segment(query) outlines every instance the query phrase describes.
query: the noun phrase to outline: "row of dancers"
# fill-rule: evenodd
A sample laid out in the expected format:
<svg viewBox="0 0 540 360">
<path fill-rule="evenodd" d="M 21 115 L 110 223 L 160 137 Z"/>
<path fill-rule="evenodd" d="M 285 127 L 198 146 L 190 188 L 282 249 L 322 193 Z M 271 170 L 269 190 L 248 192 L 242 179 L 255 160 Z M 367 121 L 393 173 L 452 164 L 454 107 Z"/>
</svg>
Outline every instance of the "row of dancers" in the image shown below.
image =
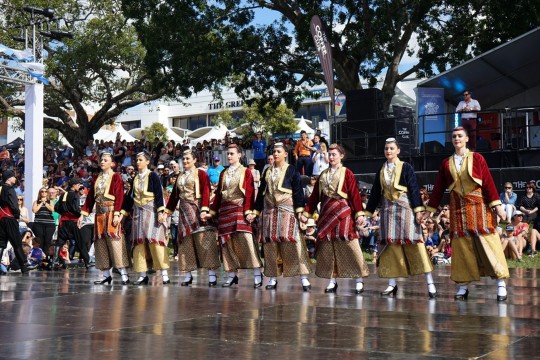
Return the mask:
<svg viewBox="0 0 540 360">
<path fill-rule="evenodd" d="M 148 261 L 152 261 L 154 270 L 160 270 L 163 284 L 169 284 L 168 217 L 178 208 L 178 268 L 186 275 L 180 285 L 189 286 L 193 281 L 192 272 L 202 268 L 208 270 L 208 286 L 217 286 L 217 271 L 222 265 L 227 275 L 222 287 L 231 287 L 239 283 L 238 269 L 254 269 L 253 288 L 263 287 L 263 275 L 268 278 L 265 289 L 277 290 L 279 276 L 299 276 L 304 292 L 312 289 L 308 276 L 314 271 L 298 224 L 316 216 L 318 229 L 315 274 L 330 281 L 324 292 L 333 293 L 338 289 L 337 278 L 355 278 L 354 292 L 360 295 L 364 290 L 363 278 L 370 275 L 358 242 L 358 229 L 377 207 L 381 207 L 380 252 L 377 262 L 379 277 L 388 278 L 388 286 L 380 295 L 391 296 L 397 293 L 397 278 L 425 274 L 428 297 L 438 297 L 432 273 L 433 268 L 424 244 L 420 222 L 435 212 L 446 189 L 450 190 L 450 211 L 453 246 L 451 277 L 459 286 L 454 299 L 467 300 L 469 292 L 468 284 L 487 275 L 497 280 L 497 301 L 505 301 L 507 296 L 504 279 L 510 277 L 496 229 L 497 217 L 506 218 L 484 157 L 467 149 L 468 136 L 464 128 L 455 128 L 452 134 L 455 153 L 442 162 L 434 190 L 427 206 L 423 206 L 415 174 L 411 165 L 399 159 L 400 147 L 393 137 L 386 141 L 384 152 L 386 161 L 376 175 L 369 201 L 364 210 L 354 174 L 342 164 L 346 151 L 335 143 L 328 148 L 329 168 L 321 173 L 306 204 L 304 198 L 300 174 L 286 162 L 287 150 L 281 142 L 274 145 L 274 164 L 264 171 L 256 198 L 252 173 L 240 164 L 242 150 L 233 144 L 227 148 L 228 168 L 222 171 L 215 193 L 211 194 L 210 181 L 205 171 L 196 168 L 194 155 L 188 150 L 183 155 L 183 170 L 179 173 L 168 203 L 164 204 L 162 187 L 158 176 L 149 169 L 150 156 L 144 152 L 137 155 L 136 164 L 138 171 L 132 182 L 129 192 L 125 195 L 121 176 L 113 171 L 114 163 L 110 153 L 102 153 L 100 159 L 101 173 L 93 182 L 78 219 L 79 225 L 95 206 L 95 247 L 96 267 L 102 271 L 102 277 L 95 284 L 110 284 L 112 280 L 111 268 L 118 268 L 122 277 L 122 284 L 130 284 L 127 269 L 131 264 L 122 228 L 122 218 L 131 213 L 132 225 L 130 235 L 133 266 L 138 275 L 135 285 L 148 284 Z M 264 258 L 264 264 L 259 253 L 259 240 Z"/>
</svg>

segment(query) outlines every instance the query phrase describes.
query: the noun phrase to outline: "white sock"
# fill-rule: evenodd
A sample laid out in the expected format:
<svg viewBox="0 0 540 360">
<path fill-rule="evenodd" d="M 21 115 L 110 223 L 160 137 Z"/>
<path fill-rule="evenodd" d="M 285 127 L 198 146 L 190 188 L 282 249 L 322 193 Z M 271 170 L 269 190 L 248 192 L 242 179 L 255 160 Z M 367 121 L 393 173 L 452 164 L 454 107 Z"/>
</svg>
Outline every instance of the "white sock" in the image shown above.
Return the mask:
<svg viewBox="0 0 540 360">
<path fill-rule="evenodd" d="M 394 278 L 390 278 L 388 282 L 388 286 L 385 291 L 388 292 L 393 290 L 397 285 L 396 279 Z"/>
<path fill-rule="evenodd" d="M 166 270 L 161 270 L 162 280 L 164 281 L 168 281 L 169 279 L 168 275 L 168 271 Z"/>
<path fill-rule="evenodd" d="M 102 276 L 106 278 L 110 276 L 110 270 L 105 270 L 101 273 L 104 275 Z"/>
<path fill-rule="evenodd" d="M 216 272 L 214 270 L 210 269 L 208 271 L 208 275 L 211 276 L 216 276 Z"/>
<path fill-rule="evenodd" d="M 184 280 L 186 282 L 190 281 L 192 279 L 192 275 L 191 272 L 186 272 Z"/>
<path fill-rule="evenodd" d="M 127 270 L 125 269 L 127 268 L 118 268 L 119 271 L 121 275 L 126 275 L 127 277 L 128 273 Z"/>
<path fill-rule="evenodd" d="M 460 285 L 457 293 L 455 294 L 458 295 L 463 295 L 467 292 L 468 288 L 468 286 L 466 285 Z"/>
<path fill-rule="evenodd" d="M 433 277 L 431 272 L 427 273 L 426 274 L 426 280 L 428 287 L 428 292 L 432 293 L 436 293 L 436 286 L 435 288 Z"/>
<path fill-rule="evenodd" d="M 327 289 L 332 289 L 337 285 L 337 281 L 336 278 L 331 278 L 329 283 L 327 287 Z"/>
<path fill-rule="evenodd" d="M 260 276 L 262 275 L 261 270 L 260 268 L 255 268 L 253 269 L 254 273 L 254 276 Z"/>
<path fill-rule="evenodd" d="M 302 286 L 309 286 L 310 284 L 310 282 L 307 276 L 302 274 L 301 279 Z"/>
<path fill-rule="evenodd" d="M 139 275 L 139 279 L 141 280 L 147 276 L 147 273 L 145 272 L 140 272 Z"/>
<path fill-rule="evenodd" d="M 276 278 L 274 277 L 270 277 L 269 280 L 268 285 L 275 285 L 277 282 Z"/>
<path fill-rule="evenodd" d="M 504 280 L 500 279 L 501 280 L 497 280 L 497 295 L 500 296 L 507 296 L 507 292 L 506 285 Z"/>
<path fill-rule="evenodd" d="M 364 286 L 363 281 L 363 279 L 361 278 L 356 278 L 356 290 L 362 290 Z"/>
<path fill-rule="evenodd" d="M 229 283 L 231 283 L 235 276 L 236 276 L 236 272 L 229 272 L 227 278 L 226 282 Z"/>
</svg>

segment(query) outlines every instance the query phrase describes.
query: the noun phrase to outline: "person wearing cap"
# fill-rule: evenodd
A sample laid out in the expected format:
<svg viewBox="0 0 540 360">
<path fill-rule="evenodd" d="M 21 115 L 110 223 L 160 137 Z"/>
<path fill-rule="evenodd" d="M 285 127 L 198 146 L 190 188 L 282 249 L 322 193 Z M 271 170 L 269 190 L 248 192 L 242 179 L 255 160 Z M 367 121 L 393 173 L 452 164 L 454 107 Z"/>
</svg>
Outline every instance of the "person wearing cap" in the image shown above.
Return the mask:
<svg viewBox="0 0 540 360">
<path fill-rule="evenodd" d="M 165 212 L 170 215 L 175 211 L 178 204 L 179 214 L 177 235 L 178 243 L 178 255 L 179 271 L 185 272 L 185 277 L 180 286 L 190 286 L 193 281 L 192 271 L 202 268 L 208 270 L 208 283 L 210 287 L 217 286 L 216 270 L 220 268 L 219 251 L 217 243 L 217 236 L 215 227 L 207 221 L 210 217 L 210 181 L 206 172 L 195 167 L 196 157 L 190 149 L 183 152 L 183 170 L 179 174 L 166 207 Z"/>
<path fill-rule="evenodd" d="M 206 171 L 209 177 L 210 181 L 211 184 L 215 186 L 217 185 L 219 181 L 220 175 L 224 169 L 223 165 L 221 165 L 219 156 L 215 156 L 214 155 L 212 164 L 208 167 L 207 171 Z"/>
<path fill-rule="evenodd" d="M 210 214 L 217 217 L 218 238 L 221 248 L 224 269 L 228 274 L 227 279 L 222 287 L 230 287 L 234 284 L 238 284 L 238 278 L 237 273 L 239 269 L 254 269 L 254 288 L 262 287 L 262 276 L 261 271 L 262 263 L 258 251 L 258 247 L 254 240 L 252 223 L 255 218 L 253 214 L 254 196 L 255 191 L 254 182 L 251 171 L 240 164 L 240 160 L 242 156 L 242 149 L 233 143 L 227 149 L 228 168 L 222 172 L 215 193 L 215 198 L 211 206 Z"/>
<path fill-rule="evenodd" d="M 100 157 L 100 167 L 101 171 L 90 187 L 86 200 L 81 210 L 81 215 L 78 221 L 79 229 L 82 225 L 84 217 L 89 216 L 95 204 L 94 235 L 94 242 L 96 262 L 95 267 L 102 271 L 102 279 L 94 282 L 94 284 L 111 284 L 112 277 L 109 269 L 113 267 L 119 270 L 122 278 L 122 284 L 126 285 L 130 283 L 126 268 L 130 266 L 130 262 L 121 222 L 123 216 L 121 212 L 124 195 L 123 181 L 121 175 L 113 170 L 114 164 L 111 153 L 103 152 Z"/>
<path fill-rule="evenodd" d="M 512 224 L 508 224 L 507 226 L 506 224 L 505 230 L 501 235 L 501 245 L 503 249 L 503 251 L 506 251 L 507 246 L 508 247 L 517 260 L 520 262 L 522 261 L 522 257 L 519 253 L 517 246 L 517 240 L 515 236 L 514 237 L 514 232 L 515 228 Z"/>
<path fill-rule="evenodd" d="M 170 284 L 168 270 L 170 266 L 167 251 L 168 239 L 164 213 L 165 209 L 162 186 L 159 177 L 156 173 L 149 170 L 150 154 L 146 152 L 140 152 L 136 157 L 137 175 L 130 182 L 130 188 L 124 199 L 121 212 L 126 218 L 132 211 L 132 222 L 131 233 L 127 234 L 131 242 L 134 270 L 139 273 L 139 278 L 132 284 L 137 285 L 150 283 L 147 273 L 148 248 L 153 262 L 153 269 L 161 270 L 162 284 Z"/>
<path fill-rule="evenodd" d="M 425 217 L 431 217 L 438 207 L 447 188 L 450 193 L 450 231 L 452 243 L 451 278 L 459 287 L 454 300 L 467 300 L 469 292 L 468 284 L 474 281 L 479 281 L 482 276 L 489 276 L 497 282 L 497 301 L 505 301 L 507 297 L 507 291 L 504 279 L 509 277 L 508 267 L 497 230 L 497 216 L 502 220 L 506 219 L 506 215 L 487 164 L 483 156 L 467 149 L 468 135 L 464 127 L 456 127 L 452 133 L 452 141 L 455 151 L 453 155 L 443 160 L 440 166 L 438 176 L 427 207 Z"/>
<path fill-rule="evenodd" d="M 516 241 L 516 246 L 518 254 L 518 258 L 522 258 L 523 249 L 526 247 L 529 234 L 529 224 L 523 221 L 524 214 L 519 210 L 516 210 L 511 218 L 511 224 L 514 228 L 513 235 Z"/>
<path fill-rule="evenodd" d="M 88 245 L 83 238 L 79 227 L 78 226 L 78 220 L 81 215 L 81 209 L 79 191 L 81 184 L 80 179 L 73 178 L 68 181 L 68 191 L 62 195 L 55 205 L 55 211 L 61 215 L 59 223 L 57 241 L 55 245 L 59 252 L 64 243 L 68 242 L 72 239 L 75 240 L 75 244 L 84 262 L 86 268 L 88 269 L 90 261 L 88 251 Z M 55 255 L 54 263 L 58 265 L 59 259 L 58 251 Z"/>
<path fill-rule="evenodd" d="M 267 145 L 266 141 L 263 137 L 261 131 L 257 131 L 255 135 L 256 138 L 252 141 L 253 157 L 255 164 L 255 168 L 260 172 L 262 172 L 266 162 L 266 151 Z"/>
<path fill-rule="evenodd" d="M 305 210 L 301 216 L 301 220 L 305 222 L 314 215 L 320 202 L 320 210 L 317 222 L 318 229 L 317 238 L 317 264 L 315 273 L 318 277 L 330 279 L 324 293 L 335 293 L 338 288 L 337 278 L 355 278 L 355 293 L 360 295 L 364 290 L 363 277 L 369 276 L 369 270 L 364 260 L 358 239 L 358 234 L 354 226 L 359 227 L 364 223 L 363 208 L 359 191 L 355 177 L 351 170 L 343 166 L 342 161 L 345 154 L 344 148 L 337 144 L 332 144 L 329 149 L 329 168 L 323 171 L 315 184 L 314 190 L 308 200 Z"/>
<path fill-rule="evenodd" d="M 422 274 L 426 276 L 429 298 L 435 298 L 437 293 L 432 274 L 433 266 L 426 248 L 422 225 L 424 207 L 413 167 L 409 163 L 399 160 L 400 147 L 395 138 L 388 138 L 385 143 L 384 152 L 386 161 L 376 175 L 366 209 L 366 215 L 371 216 L 377 207 L 381 206 L 379 236 L 378 275 L 382 278 L 388 278 L 388 287 L 380 294 L 383 296 L 396 295 L 398 289 L 396 279 Z"/>
<path fill-rule="evenodd" d="M 261 217 L 262 223 L 261 229 L 262 233 L 263 250 L 265 255 L 264 275 L 270 278 L 265 288 L 274 291 L 277 287 L 277 277 L 281 275 L 288 277 L 300 275 L 303 290 L 308 291 L 312 288 L 307 276 L 312 272 L 306 245 L 301 236 L 297 217 L 304 211 L 304 200 L 303 189 L 300 175 L 293 166 L 286 163 L 287 153 L 283 143 L 274 143 L 274 165 L 266 169 L 261 178 L 261 185 L 256 200 L 254 214 Z"/>
<path fill-rule="evenodd" d="M 22 273 L 28 273 L 28 268 L 26 267 L 27 259 L 23 250 L 21 236 L 18 221 L 20 214 L 17 198 L 14 188 L 16 181 L 15 173 L 10 170 L 5 170 L 2 174 L 2 184 L 0 188 L 0 259 L 7 246 L 8 242 L 12 245 L 14 252 Z"/>
</svg>

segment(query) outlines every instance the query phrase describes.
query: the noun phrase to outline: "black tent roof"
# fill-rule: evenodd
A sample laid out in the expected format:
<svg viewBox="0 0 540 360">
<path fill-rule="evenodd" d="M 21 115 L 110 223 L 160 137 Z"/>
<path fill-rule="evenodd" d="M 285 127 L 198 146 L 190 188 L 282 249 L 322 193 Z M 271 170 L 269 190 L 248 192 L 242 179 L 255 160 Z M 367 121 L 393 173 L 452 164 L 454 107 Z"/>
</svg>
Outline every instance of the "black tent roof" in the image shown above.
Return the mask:
<svg viewBox="0 0 540 360">
<path fill-rule="evenodd" d="M 482 108 L 487 109 L 503 101 L 540 85 L 540 26 L 510 41 L 425 81 L 419 82 L 418 87 L 439 88 L 445 88 L 445 101 L 455 105 L 462 99 L 462 92 L 467 89 L 473 91 L 473 98 L 481 99 Z"/>
</svg>

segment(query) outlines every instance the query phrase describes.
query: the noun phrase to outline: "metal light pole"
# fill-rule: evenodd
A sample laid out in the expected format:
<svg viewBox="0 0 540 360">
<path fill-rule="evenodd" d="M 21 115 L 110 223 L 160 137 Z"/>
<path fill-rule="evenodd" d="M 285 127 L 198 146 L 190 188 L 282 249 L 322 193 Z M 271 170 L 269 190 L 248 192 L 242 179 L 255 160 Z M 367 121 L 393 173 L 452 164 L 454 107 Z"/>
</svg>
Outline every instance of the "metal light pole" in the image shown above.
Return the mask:
<svg viewBox="0 0 540 360">
<path fill-rule="evenodd" d="M 5 81 L 25 86 L 25 151 L 24 155 L 25 173 L 25 190 L 24 195 L 26 204 L 32 204 L 37 197 L 39 190 L 43 185 L 43 141 L 44 135 L 43 130 L 44 86 L 40 83 L 26 71 L 21 69 L 0 64 L 0 81 Z M 22 9 L 31 14 L 31 18 L 30 22 L 24 26 L 25 30 L 24 46 L 28 47 L 29 42 L 28 33 L 31 28 L 31 36 L 32 52 L 35 62 L 43 64 L 43 36 L 59 40 L 63 37 L 73 37 L 70 33 L 65 32 L 65 35 L 58 36 L 51 33 L 40 31 L 36 38 L 36 26 L 39 25 L 41 29 L 44 23 L 48 24 L 49 21 L 54 20 L 54 10 L 51 8 L 39 8 L 31 6 L 26 6 Z M 33 215 L 31 212 L 31 220 L 33 220 Z"/>
</svg>

